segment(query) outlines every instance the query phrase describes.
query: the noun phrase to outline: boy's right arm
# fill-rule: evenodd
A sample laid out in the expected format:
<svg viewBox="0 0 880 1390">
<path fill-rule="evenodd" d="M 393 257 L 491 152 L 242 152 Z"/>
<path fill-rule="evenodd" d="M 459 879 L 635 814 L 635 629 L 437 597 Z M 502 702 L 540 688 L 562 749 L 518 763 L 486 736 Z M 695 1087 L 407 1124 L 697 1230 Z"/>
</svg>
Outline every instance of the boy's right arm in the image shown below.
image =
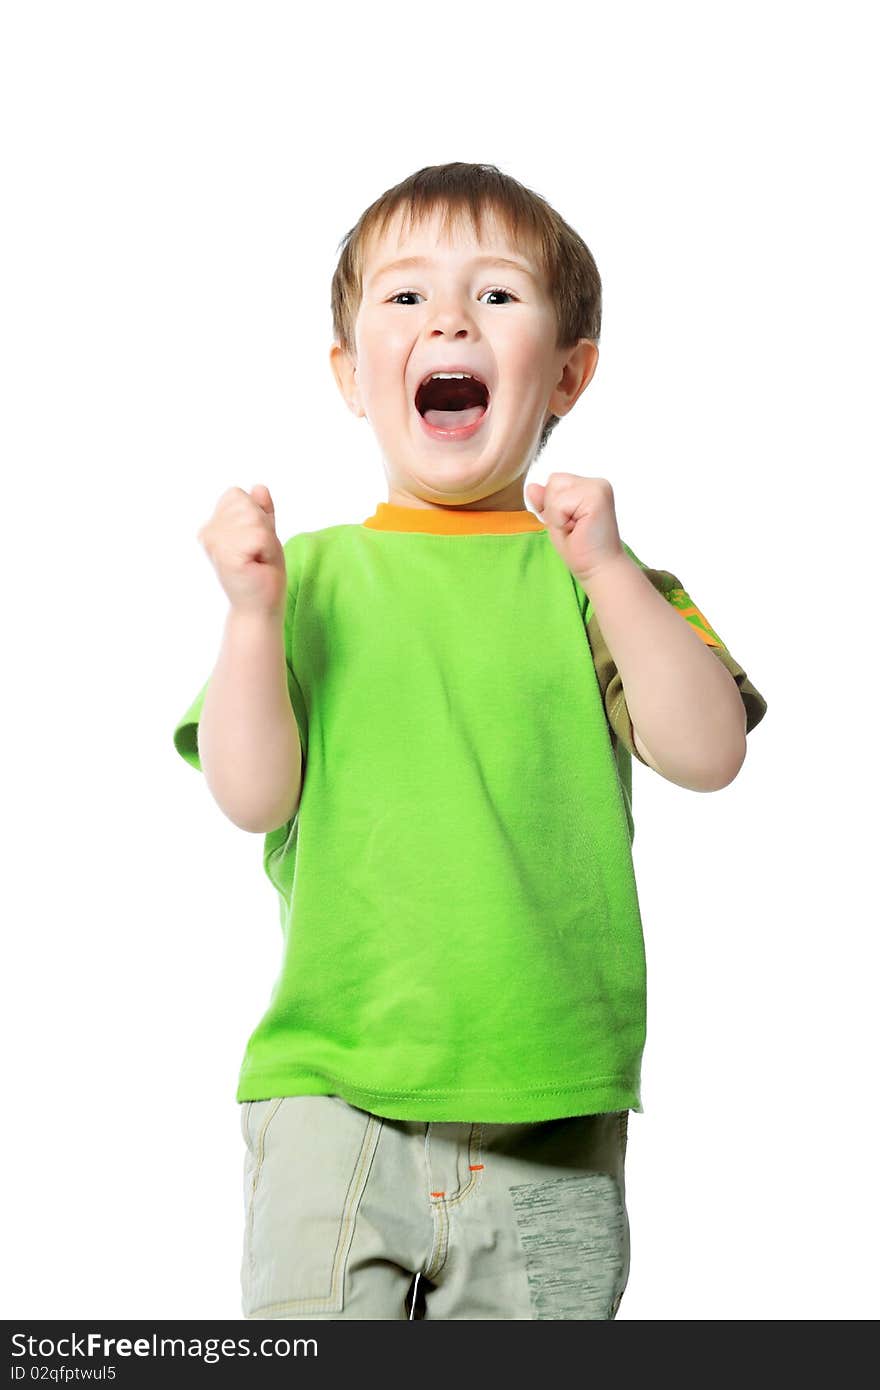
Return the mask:
<svg viewBox="0 0 880 1390">
<path fill-rule="evenodd" d="M 206 690 L 198 731 L 198 752 L 209 789 L 223 812 L 239 828 L 256 833 L 267 833 L 285 824 L 298 808 L 302 783 L 302 753 L 297 724 L 288 693 L 283 632 L 283 612 L 264 612 L 229 608 L 220 653 Z"/>
</svg>

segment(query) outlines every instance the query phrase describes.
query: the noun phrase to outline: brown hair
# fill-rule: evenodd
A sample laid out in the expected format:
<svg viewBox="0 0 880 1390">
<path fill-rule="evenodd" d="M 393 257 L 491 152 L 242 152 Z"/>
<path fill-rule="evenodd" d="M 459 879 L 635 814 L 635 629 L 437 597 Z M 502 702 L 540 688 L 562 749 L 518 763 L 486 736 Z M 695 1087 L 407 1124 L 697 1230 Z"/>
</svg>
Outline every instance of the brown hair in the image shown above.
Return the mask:
<svg viewBox="0 0 880 1390">
<path fill-rule="evenodd" d="M 478 240 L 482 240 L 483 210 L 492 210 L 513 243 L 521 245 L 541 269 L 556 312 L 558 349 L 574 347 L 582 337 L 598 342 L 601 327 L 602 289 L 597 265 L 587 245 L 544 198 L 492 164 L 455 162 L 422 168 L 385 192 L 364 211 L 356 224 L 339 243 L 341 254 L 332 280 L 331 305 L 334 339 L 351 357 L 355 357 L 354 326 L 362 295 L 365 249 L 373 235 L 383 236 L 397 211 L 402 208 L 410 228 L 444 207 L 443 233 L 448 236 L 453 223 L 469 215 Z M 535 457 L 540 453 L 560 418 L 552 414 L 544 427 Z"/>
</svg>

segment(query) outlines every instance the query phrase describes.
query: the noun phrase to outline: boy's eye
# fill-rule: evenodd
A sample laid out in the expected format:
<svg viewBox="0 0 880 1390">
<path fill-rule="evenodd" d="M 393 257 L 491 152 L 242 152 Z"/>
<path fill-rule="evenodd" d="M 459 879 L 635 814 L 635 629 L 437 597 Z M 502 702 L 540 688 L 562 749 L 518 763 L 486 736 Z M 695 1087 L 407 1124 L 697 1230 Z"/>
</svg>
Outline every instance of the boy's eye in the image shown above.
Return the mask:
<svg viewBox="0 0 880 1390">
<path fill-rule="evenodd" d="M 506 289 L 499 287 L 483 291 L 483 294 L 497 294 L 504 295 L 512 299 L 516 297 L 513 293 Z M 411 296 L 421 297 L 416 291 L 400 291 L 391 297 L 388 302 L 394 303 L 403 296 Z"/>
</svg>

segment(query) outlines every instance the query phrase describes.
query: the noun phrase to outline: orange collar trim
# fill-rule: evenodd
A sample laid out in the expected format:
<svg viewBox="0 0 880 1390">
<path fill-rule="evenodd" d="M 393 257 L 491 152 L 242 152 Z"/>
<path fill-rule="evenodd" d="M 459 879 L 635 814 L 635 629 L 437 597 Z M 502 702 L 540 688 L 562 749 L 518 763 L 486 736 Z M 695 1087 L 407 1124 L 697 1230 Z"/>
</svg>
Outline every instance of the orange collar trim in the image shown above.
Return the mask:
<svg viewBox="0 0 880 1390">
<path fill-rule="evenodd" d="M 457 535 L 486 534 L 509 534 L 544 531 L 547 527 L 530 510 L 476 510 L 453 507 L 414 508 L 380 501 L 374 514 L 362 523 L 366 528 L 389 531 Z"/>
</svg>

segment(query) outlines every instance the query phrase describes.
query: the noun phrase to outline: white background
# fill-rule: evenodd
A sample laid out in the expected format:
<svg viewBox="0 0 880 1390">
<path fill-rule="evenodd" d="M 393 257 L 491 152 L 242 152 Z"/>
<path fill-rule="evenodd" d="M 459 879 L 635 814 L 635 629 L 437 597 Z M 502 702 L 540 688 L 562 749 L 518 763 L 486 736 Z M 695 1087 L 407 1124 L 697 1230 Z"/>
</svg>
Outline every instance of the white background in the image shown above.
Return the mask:
<svg viewBox="0 0 880 1390">
<path fill-rule="evenodd" d="M 612 480 L 622 536 L 646 564 L 673 570 L 769 703 L 738 780 L 718 794 L 691 794 L 634 762 L 635 855 L 650 974 L 642 1114 L 631 1114 L 626 1181 L 633 1261 L 620 1319 L 860 1319 L 877 1317 L 877 915 L 875 904 L 877 327 L 876 70 L 868 4 L 571 4 L 516 14 L 508 4 L 327 6 L 152 2 L 5 5 L 0 20 L 4 682 L 3 1065 L 4 1316 L 8 1318 L 238 1318 L 243 1152 L 234 1088 L 246 1041 L 266 1006 L 281 957 L 276 896 L 261 869 L 262 838 L 236 829 L 172 746 L 172 729 L 214 666 L 227 602 L 195 534 L 226 487 L 270 486 L 281 536 L 366 517 L 388 493 L 370 424 L 348 413 L 330 372 L 330 281 L 340 240 L 378 194 L 421 166 L 458 159 L 494 163 L 546 197 L 589 243 L 604 281 L 604 316 L 598 372 L 531 475 L 565 470 Z"/>
</svg>

